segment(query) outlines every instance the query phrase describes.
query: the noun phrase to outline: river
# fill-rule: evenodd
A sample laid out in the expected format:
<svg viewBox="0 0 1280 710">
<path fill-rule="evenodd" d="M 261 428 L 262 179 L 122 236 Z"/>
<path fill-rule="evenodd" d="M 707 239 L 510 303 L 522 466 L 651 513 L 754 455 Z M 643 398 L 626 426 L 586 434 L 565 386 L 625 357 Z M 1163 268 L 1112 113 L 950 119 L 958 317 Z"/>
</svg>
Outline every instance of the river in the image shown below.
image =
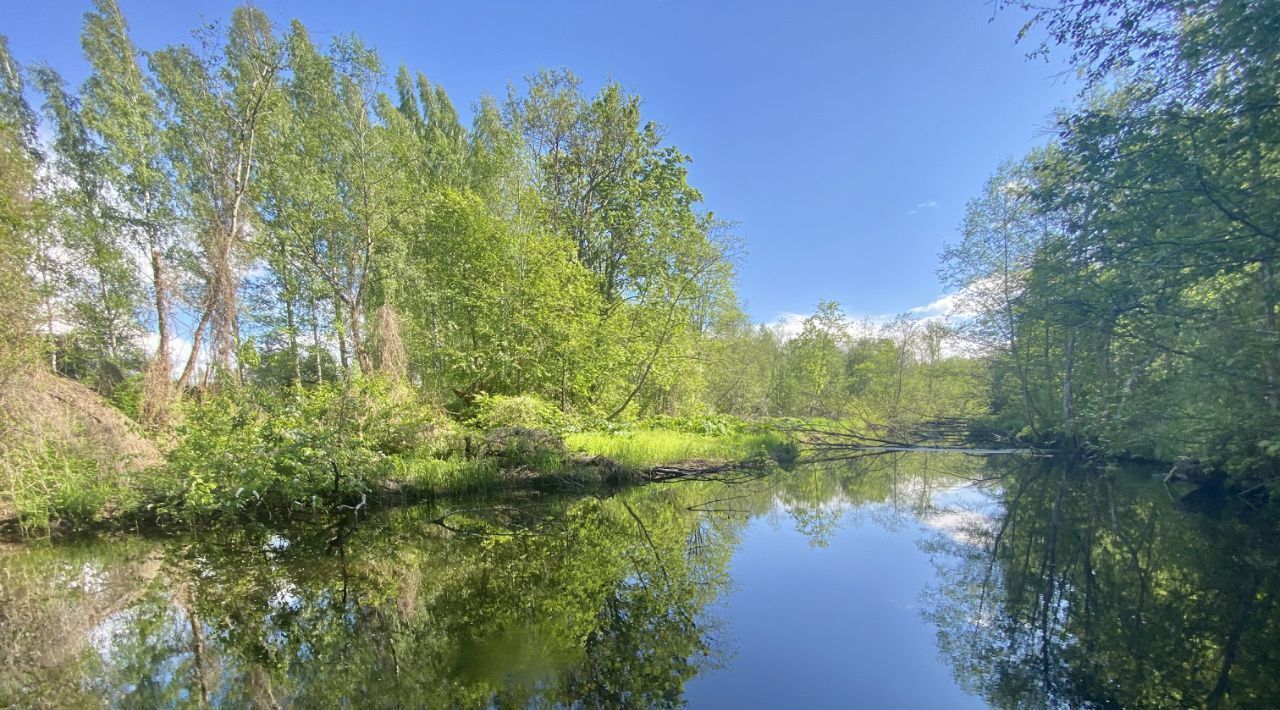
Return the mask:
<svg viewBox="0 0 1280 710">
<path fill-rule="evenodd" d="M 192 534 L 137 534 L 20 546 L 0 555 L 0 705 L 170 707 L 207 704 L 229 707 L 871 707 L 875 708 L 1277 706 L 1280 697 L 1280 612 L 1274 603 L 1280 554 L 1275 523 L 1249 511 L 1183 500 L 1144 470 L 1081 471 L 1047 459 L 931 453 L 890 453 L 730 481 L 684 481 L 569 496 L 534 492 L 403 507 L 361 516 L 247 525 Z"/>
</svg>

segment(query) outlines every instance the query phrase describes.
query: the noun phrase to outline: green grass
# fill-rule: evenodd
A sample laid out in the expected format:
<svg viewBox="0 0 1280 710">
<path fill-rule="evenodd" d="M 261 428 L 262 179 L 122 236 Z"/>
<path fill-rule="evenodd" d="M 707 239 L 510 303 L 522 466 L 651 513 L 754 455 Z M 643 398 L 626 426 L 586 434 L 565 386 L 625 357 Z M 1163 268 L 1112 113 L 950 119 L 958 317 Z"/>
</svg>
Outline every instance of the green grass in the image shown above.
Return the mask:
<svg viewBox="0 0 1280 710">
<path fill-rule="evenodd" d="M 470 493 L 496 487 L 500 477 L 499 467 L 494 459 L 443 459 L 410 456 L 395 458 L 391 479 L 423 491 L 439 495 Z"/>
<path fill-rule="evenodd" d="M 20 460 L 5 460 L 0 491 L 0 510 L 15 514 L 23 530 L 29 533 L 47 529 L 55 520 L 77 526 L 93 523 L 108 511 L 129 509 L 142 503 L 137 486 L 130 485 L 129 477 L 100 472 L 96 461 L 50 451 L 30 452 Z"/>
<path fill-rule="evenodd" d="M 627 468 L 642 469 L 700 459 L 707 460 L 739 461 L 772 454 L 785 446 L 782 436 L 771 433 L 737 433 L 721 435 L 707 435 L 665 430 L 639 430 L 627 432 L 610 433 L 604 432 L 586 432 L 569 434 L 564 438 L 570 449 L 586 454 L 604 456 Z"/>
</svg>

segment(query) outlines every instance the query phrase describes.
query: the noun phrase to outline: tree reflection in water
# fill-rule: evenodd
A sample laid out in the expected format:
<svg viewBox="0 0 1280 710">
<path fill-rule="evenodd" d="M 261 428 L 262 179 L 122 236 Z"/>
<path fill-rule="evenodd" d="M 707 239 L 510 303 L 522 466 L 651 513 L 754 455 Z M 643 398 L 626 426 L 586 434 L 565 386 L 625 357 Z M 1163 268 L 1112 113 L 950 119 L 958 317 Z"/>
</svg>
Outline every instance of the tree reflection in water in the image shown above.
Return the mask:
<svg viewBox="0 0 1280 710">
<path fill-rule="evenodd" d="M 925 596 L 926 618 L 936 624 L 939 647 L 962 685 L 998 706 L 1190 706 L 1274 704 L 1280 623 L 1274 605 L 1276 526 L 1228 513 L 1216 518 L 1181 508 L 1150 477 L 1073 472 L 1045 461 L 902 453 L 815 465 L 742 483 L 678 482 L 573 498 L 540 496 L 385 511 L 357 521 L 342 519 L 278 528 L 251 526 L 162 539 L 134 537 L 22 549 L 0 557 L 0 705 L 154 707 L 208 704 L 239 707 L 426 706 L 521 706 L 658 707 L 682 704 L 685 684 L 702 670 L 731 662 L 729 637 L 710 605 L 729 585 L 729 561 L 750 519 L 776 515 L 821 547 L 843 526 L 869 521 L 892 530 L 923 524 L 937 531 L 923 537 L 940 575 Z M 981 494 L 950 492 L 979 480 Z"/>
<path fill-rule="evenodd" d="M 449 529 L 437 523 L 442 512 L 425 506 L 387 512 L 356 523 L 291 528 L 287 533 L 247 527 L 176 541 L 131 540 L 80 547 L 32 548 L 4 558 L 3 627 L 7 647 L 26 650 L 5 660 L 0 700 L 57 706 L 84 704 L 103 697 L 112 705 L 155 707 L 200 702 L 231 706 L 516 706 L 580 702 L 589 705 L 647 707 L 678 704 L 683 683 L 714 658 L 707 639 L 712 622 L 700 613 L 725 582 L 725 568 L 740 520 L 690 511 L 707 486 L 672 486 L 625 491 L 612 496 L 485 507 L 448 516 Z M 47 640 L 55 630 L 65 643 Z"/>
<path fill-rule="evenodd" d="M 1073 471 L 1049 461 L 1036 465 L 998 465 L 1007 476 L 997 493 L 1001 514 L 937 537 L 930 545 L 940 568 L 939 585 L 929 593 L 929 618 L 937 624 L 940 647 L 964 685 L 998 707 L 1074 706 L 1097 707 L 1161 707 L 1274 706 L 1280 699 L 1280 622 L 1275 606 L 1278 543 L 1275 523 L 1245 509 L 1213 517 L 1174 502 L 1164 487 L 1142 473 Z"/>
</svg>

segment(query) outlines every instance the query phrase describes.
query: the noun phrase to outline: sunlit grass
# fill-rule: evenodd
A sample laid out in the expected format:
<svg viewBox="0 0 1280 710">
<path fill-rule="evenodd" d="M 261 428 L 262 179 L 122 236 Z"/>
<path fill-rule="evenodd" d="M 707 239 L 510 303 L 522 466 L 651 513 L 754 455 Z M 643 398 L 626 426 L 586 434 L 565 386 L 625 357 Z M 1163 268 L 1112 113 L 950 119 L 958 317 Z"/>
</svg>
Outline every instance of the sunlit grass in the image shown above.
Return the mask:
<svg viewBox="0 0 1280 710">
<path fill-rule="evenodd" d="M 27 533 L 45 530 L 56 521 L 76 526 L 92 523 L 109 511 L 129 509 L 140 505 L 142 501 L 138 488 L 130 479 L 142 474 L 129 477 L 101 472 L 96 461 L 45 450 L 36 450 L 5 461 L 0 469 L 0 521 L 9 522 L 11 515 Z"/>
<path fill-rule="evenodd" d="M 492 459 L 440 459 L 428 457 L 405 457 L 395 459 L 392 479 L 402 484 L 439 495 L 468 493 L 493 488 L 498 483 L 500 474 L 497 462 Z"/>
<path fill-rule="evenodd" d="M 697 460 L 739 461 L 769 454 L 770 448 L 779 443 L 782 438 L 775 434 L 739 433 L 719 435 L 705 435 L 663 430 L 639 430 L 628 432 L 585 432 L 568 434 L 565 438 L 568 448 L 581 453 L 606 457 L 625 467 L 638 469 Z"/>
</svg>

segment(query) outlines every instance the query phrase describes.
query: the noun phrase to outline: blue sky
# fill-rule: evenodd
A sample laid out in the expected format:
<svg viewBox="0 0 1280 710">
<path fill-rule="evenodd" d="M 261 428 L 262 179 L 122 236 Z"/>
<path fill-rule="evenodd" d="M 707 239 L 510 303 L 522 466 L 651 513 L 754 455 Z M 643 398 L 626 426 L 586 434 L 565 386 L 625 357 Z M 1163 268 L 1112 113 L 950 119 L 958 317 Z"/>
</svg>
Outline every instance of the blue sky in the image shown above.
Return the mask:
<svg viewBox="0 0 1280 710">
<path fill-rule="evenodd" d="M 692 156 L 691 177 L 717 215 L 737 221 L 749 252 L 740 268 L 739 291 L 752 318 L 760 322 L 811 311 L 818 299 L 837 299 L 855 316 L 880 316 L 928 304 L 944 294 L 935 276 L 938 252 L 956 237 L 965 202 L 1003 158 L 1019 156 L 1046 139 L 1052 110 L 1070 103 L 1078 87 L 1061 65 L 1023 59 L 1027 48 L 1014 42 L 1023 17 L 1011 10 L 994 15 L 988 0 L 891 0 L 887 2 L 779 2 L 684 0 L 472 2 L 259 0 L 255 3 L 282 25 L 297 17 L 319 38 L 355 32 L 376 48 L 390 69 L 402 63 L 443 85 L 462 110 L 486 93 L 503 95 L 508 84 L 541 67 L 569 67 L 594 88 L 610 77 L 644 98 L 647 117 L 668 126 L 670 141 Z M 47 62 L 77 84 L 87 71 L 78 46 L 81 19 L 89 0 L 2 3 L 0 24 L 20 62 Z M 227 18 L 235 1 L 119 0 L 139 47 L 150 49 L 185 41 L 200 22 Z"/>
</svg>

